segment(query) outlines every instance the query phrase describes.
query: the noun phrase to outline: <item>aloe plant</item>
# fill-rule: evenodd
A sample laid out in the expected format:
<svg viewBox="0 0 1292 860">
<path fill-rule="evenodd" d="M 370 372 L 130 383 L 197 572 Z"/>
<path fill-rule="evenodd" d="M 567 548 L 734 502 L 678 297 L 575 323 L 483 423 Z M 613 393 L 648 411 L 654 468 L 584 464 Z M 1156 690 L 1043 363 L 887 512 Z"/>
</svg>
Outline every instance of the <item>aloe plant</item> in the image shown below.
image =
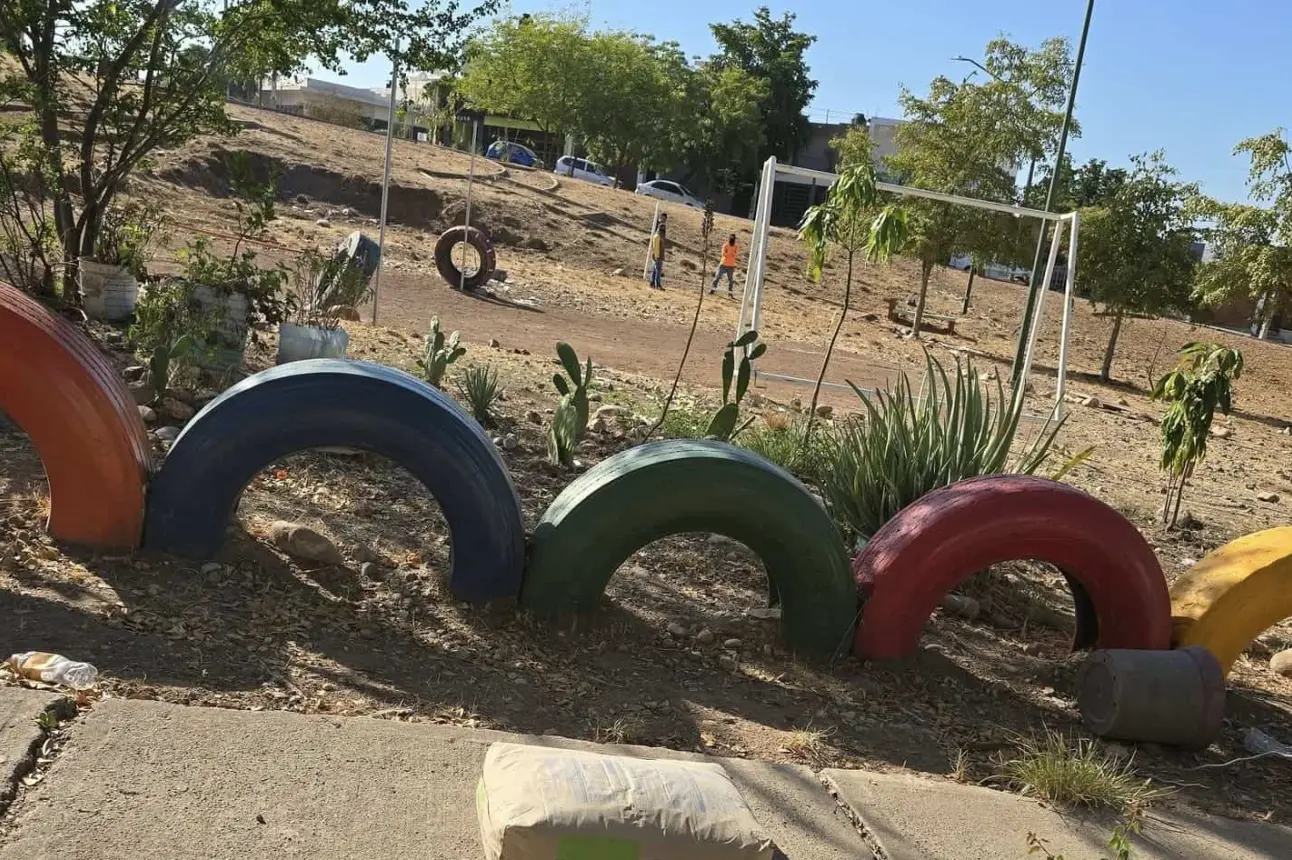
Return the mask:
<svg viewBox="0 0 1292 860">
<path fill-rule="evenodd" d="M 756 343 L 759 334 L 751 329 L 726 346 L 722 366 L 722 405 L 713 416 L 706 430 L 706 437 L 728 442 L 735 437 L 748 423 L 738 428 L 740 404 L 747 392 L 751 379 L 753 361 L 761 357 L 766 351 L 766 344 Z M 743 351 L 737 370 L 735 354 L 738 349 Z M 732 390 L 733 377 L 735 381 L 734 398 Z"/>
<path fill-rule="evenodd" d="M 575 448 L 586 432 L 589 418 L 589 404 L 588 389 L 593 375 L 592 360 L 588 358 L 585 365 L 581 366 L 576 351 L 568 344 L 560 341 L 556 348 L 559 360 L 568 377 L 558 373 L 553 375 L 553 383 L 561 397 L 555 412 L 548 436 L 548 452 L 550 461 L 554 464 L 568 466 L 572 464 Z"/>
<path fill-rule="evenodd" d="M 954 378 L 926 352 L 926 372 L 922 390 L 916 391 L 903 373 L 892 387 L 869 396 L 849 382 L 864 407 L 865 416 L 840 421 L 824 447 L 825 461 L 819 471 L 821 490 L 839 526 L 852 537 L 868 540 L 881 526 L 908 505 L 935 489 L 972 477 L 1006 472 L 1033 474 L 1047 458 L 1062 421 L 1048 420 L 1034 439 L 1011 460 L 1010 455 L 1022 414 L 1023 396 L 1006 397 L 998 378 L 994 397 L 985 388 L 972 362 L 956 363 Z"/>
<path fill-rule="evenodd" d="M 424 355 L 415 362 L 428 383 L 437 388 L 442 388 L 443 378 L 448 366 L 452 364 L 466 352 L 465 347 L 460 346 L 460 332 L 454 331 L 446 338 L 440 327 L 439 317 L 435 316 L 431 321 Z"/>
</svg>

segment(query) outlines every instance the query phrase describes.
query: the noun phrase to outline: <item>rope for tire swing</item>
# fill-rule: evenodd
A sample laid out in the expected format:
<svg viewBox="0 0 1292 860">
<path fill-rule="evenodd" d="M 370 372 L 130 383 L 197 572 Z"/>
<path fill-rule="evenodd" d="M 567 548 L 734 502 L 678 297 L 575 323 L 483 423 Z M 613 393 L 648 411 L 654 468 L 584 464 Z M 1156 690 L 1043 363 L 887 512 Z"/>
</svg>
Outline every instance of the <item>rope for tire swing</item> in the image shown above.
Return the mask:
<svg viewBox="0 0 1292 860">
<path fill-rule="evenodd" d="M 459 267 L 460 280 L 458 290 L 465 293 L 466 269 L 466 259 L 469 242 L 465 241 L 470 235 L 470 222 L 473 186 L 478 141 L 479 119 L 474 117 L 472 125 L 472 135 L 468 176 L 467 180 L 466 199 L 464 223 L 464 241 L 460 243 L 461 251 Z M 485 261 L 480 260 L 481 267 Z"/>
</svg>

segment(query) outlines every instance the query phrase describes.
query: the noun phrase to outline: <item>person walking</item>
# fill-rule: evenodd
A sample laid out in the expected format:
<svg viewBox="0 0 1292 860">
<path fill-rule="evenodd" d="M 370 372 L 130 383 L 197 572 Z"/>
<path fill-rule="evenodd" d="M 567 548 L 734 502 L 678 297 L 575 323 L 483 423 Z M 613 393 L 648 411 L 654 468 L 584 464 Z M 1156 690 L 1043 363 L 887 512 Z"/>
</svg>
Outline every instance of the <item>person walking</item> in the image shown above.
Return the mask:
<svg viewBox="0 0 1292 860">
<path fill-rule="evenodd" d="M 663 290 L 664 265 L 667 246 L 667 213 L 661 213 L 654 232 L 651 238 L 650 254 L 651 260 L 650 285 L 652 289 Z"/>
<path fill-rule="evenodd" d="M 728 283 L 728 296 L 734 299 L 733 285 L 734 271 L 737 263 L 738 253 L 738 247 L 735 234 L 731 234 L 727 242 L 721 248 L 720 262 L 708 294 L 713 295 L 718 287 L 720 280 L 725 273 Z"/>
</svg>

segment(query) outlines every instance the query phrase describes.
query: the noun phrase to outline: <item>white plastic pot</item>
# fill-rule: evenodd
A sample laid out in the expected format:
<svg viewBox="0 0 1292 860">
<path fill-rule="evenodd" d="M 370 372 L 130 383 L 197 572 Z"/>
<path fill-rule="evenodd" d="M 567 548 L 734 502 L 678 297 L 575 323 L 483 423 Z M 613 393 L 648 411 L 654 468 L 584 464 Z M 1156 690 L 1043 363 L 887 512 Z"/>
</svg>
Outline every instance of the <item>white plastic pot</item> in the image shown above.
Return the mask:
<svg viewBox="0 0 1292 860">
<path fill-rule="evenodd" d="M 279 341 L 276 361 L 279 365 L 294 361 L 319 358 L 339 358 L 344 357 L 348 348 L 349 334 L 343 329 L 326 330 L 321 328 L 284 323 L 279 328 Z"/>
<path fill-rule="evenodd" d="M 204 312 L 216 312 L 220 320 L 213 330 L 215 351 L 200 365 L 203 370 L 219 374 L 240 369 L 242 365 L 249 332 L 250 303 L 246 296 L 240 293 L 229 293 L 219 292 L 206 285 L 197 285 L 193 291 L 194 298 Z"/>
<path fill-rule="evenodd" d="M 137 280 L 126 268 L 82 258 L 79 263 L 79 283 L 83 308 L 88 318 L 114 321 L 126 319 L 133 313 L 137 302 L 139 285 Z"/>
</svg>

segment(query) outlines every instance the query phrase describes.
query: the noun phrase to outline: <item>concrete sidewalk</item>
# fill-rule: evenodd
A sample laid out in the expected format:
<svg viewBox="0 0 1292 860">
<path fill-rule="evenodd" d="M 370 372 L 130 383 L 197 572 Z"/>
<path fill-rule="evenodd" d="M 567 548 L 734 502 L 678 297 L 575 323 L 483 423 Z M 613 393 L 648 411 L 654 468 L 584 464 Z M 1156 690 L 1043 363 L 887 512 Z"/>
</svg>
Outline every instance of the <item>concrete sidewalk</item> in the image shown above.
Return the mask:
<svg viewBox="0 0 1292 860">
<path fill-rule="evenodd" d="M 68 725 L 65 745 L 40 783 L 24 792 L 0 822 L 0 860 L 265 860 L 296 857 L 341 860 L 414 857 L 435 860 L 482 860 L 474 793 L 487 747 L 498 740 L 660 758 L 697 759 L 701 756 L 643 747 L 608 747 L 568 740 L 379 720 L 185 707 L 142 701 L 106 700 Z M 1013 795 L 938 780 L 850 771 L 826 771 L 822 779 L 805 767 L 720 759 L 759 820 L 790 860 L 874 860 L 852 819 L 859 820 L 886 860 L 1009 860 L 1027 857 L 1026 835 L 1033 830 L 1068 860 L 1098 860 L 1112 826 L 1076 821 Z M 1150 823 L 1136 860 L 1269 860 L 1292 857 L 1292 831 L 1176 813 Z M 60 699 L 50 694 L 0 688 L 0 798 L 30 766 L 29 753 L 43 738 L 36 717 Z"/>
</svg>

